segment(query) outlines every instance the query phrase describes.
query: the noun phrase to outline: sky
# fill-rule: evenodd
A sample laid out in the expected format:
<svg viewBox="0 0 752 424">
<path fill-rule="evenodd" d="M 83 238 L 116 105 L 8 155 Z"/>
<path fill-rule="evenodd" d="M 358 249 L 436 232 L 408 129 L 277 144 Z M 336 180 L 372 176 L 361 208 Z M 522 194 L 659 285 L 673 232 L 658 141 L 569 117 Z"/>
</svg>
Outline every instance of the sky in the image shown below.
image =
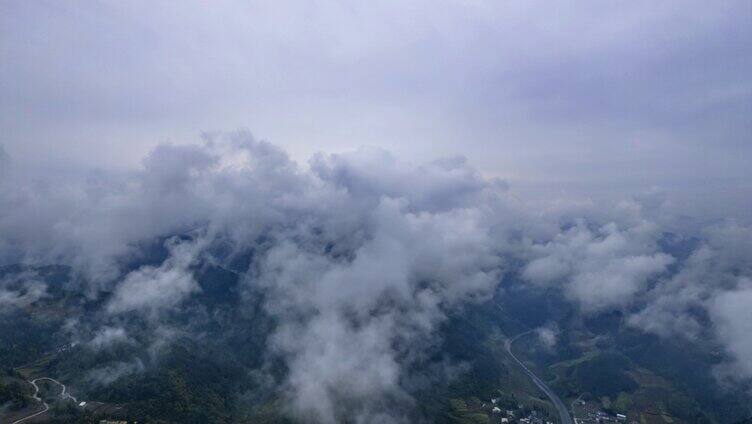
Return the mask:
<svg viewBox="0 0 752 424">
<path fill-rule="evenodd" d="M 284 361 L 290 371 L 277 385 L 290 402 L 289 415 L 325 422 L 410 422 L 390 402 L 411 409 L 411 369 L 440 342 L 440 326 L 458 308 L 490 299 L 511 277 L 536 288 L 556 289 L 584 318 L 619 310 L 628 328 L 717 347 L 724 357 L 713 368 L 720 380 L 752 388 L 752 142 L 752 2 L 575 2 L 415 2 L 180 2 L 0 2 L 0 264 L 67 265 L 73 272 L 66 288 L 99 300 L 95 317 L 80 316 L 73 339 L 97 350 L 110 343 L 135 343 L 130 324 L 145 322 L 144 350 L 166 342 L 165 334 L 192 333 L 167 319 L 204 294 L 192 270 L 207 262 L 233 268 L 236 257 L 251 257 L 245 269 L 233 269 L 246 292 L 264 292 L 263 310 L 277 322 L 263 349 Z M 48 285 L 32 271 L 0 279 L 0 315 L 49 297 Z M 93 378 L 108 381 L 149 368 L 150 363 L 126 361 L 91 370 Z M 166 256 L 161 263 L 138 265 L 142 246 L 162 241 Z M 539 339 L 554 348 L 558 328 L 538 328 Z M 238 302 L 254 301 L 241 293 Z"/>
<path fill-rule="evenodd" d="M 387 2 L 182 2 L 89 2 L 67 3 L 36 1 L 0 3 L 0 143 L 19 168 L 72 171 L 86 169 L 125 170 L 137 168 L 147 153 L 160 143 L 194 143 L 205 133 L 244 129 L 281 147 L 304 166 L 315 152 L 346 152 L 362 146 L 380 147 L 417 164 L 441 157 L 464 156 L 485 175 L 503 178 L 522 192 L 543 197 L 562 193 L 603 200 L 656 187 L 669 191 L 677 205 L 710 219 L 721 217 L 750 218 L 752 134 L 752 5 L 744 1 L 594 2 Z"/>
</svg>

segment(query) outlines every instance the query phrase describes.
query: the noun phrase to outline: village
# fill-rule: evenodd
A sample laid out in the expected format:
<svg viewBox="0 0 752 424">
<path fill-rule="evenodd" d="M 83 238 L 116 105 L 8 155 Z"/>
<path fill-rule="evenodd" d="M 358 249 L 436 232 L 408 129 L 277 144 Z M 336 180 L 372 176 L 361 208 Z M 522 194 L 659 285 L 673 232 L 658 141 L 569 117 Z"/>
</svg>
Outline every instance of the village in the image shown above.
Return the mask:
<svg viewBox="0 0 752 424">
<path fill-rule="evenodd" d="M 485 411 L 489 417 L 489 423 L 494 424 L 556 424 L 557 420 L 550 415 L 548 411 L 534 407 L 499 398 L 492 398 L 475 406 L 478 410 Z M 625 424 L 628 416 L 618 413 L 610 413 L 602 410 L 594 403 L 577 400 L 571 404 L 572 408 L 571 412 L 575 424 Z M 470 401 L 467 406 L 473 409 Z M 633 421 L 629 424 L 638 424 Z"/>
<path fill-rule="evenodd" d="M 503 402 L 501 398 L 492 398 L 487 402 L 482 402 L 480 408 L 488 413 L 490 417 L 489 423 L 494 424 L 555 424 L 554 419 L 550 417 L 547 411 L 529 407 L 506 400 Z"/>
<path fill-rule="evenodd" d="M 602 410 L 595 404 L 590 402 L 586 402 L 582 400 L 578 400 L 572 403 L 572 416 L 575 424 L 614 424 L 625 423 L 627 420 L 627 416 L 620 413 L 611 414 Z M 634 421 L 629 424 L 636 424 Z"/>
</svg>

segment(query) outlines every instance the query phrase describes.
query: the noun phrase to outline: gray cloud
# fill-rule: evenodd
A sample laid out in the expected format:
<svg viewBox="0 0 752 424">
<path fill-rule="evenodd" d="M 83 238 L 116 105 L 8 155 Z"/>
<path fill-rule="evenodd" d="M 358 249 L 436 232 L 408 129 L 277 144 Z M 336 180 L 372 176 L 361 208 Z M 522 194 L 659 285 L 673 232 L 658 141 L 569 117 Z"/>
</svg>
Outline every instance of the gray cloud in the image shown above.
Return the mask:
<svg viewBox="0 0 752 424">
<path fill-rule="evenodd" d="M 157 315 L 200 293 L 191 268 L 221 242 L 234 252 L 257 251 L 245 282 L 270 291 L 266 310 L 281 322 L 271 349 L 286 360 L 291 374 L 285 383 L 294 414 L 312 414 L 323 420 L 350 414 L 365 422 L 405 419 L 385 401 L 408 406 L 403 371 L 436 341 L 433 333 L 451 308 L 488 297 L 503 277 L 507 260 L 521 263 L 524 280 L 559 289 L 586 314 L 618 309 L 626 312 L 628 325 L 663 336 L 696 338 L 708 331 L 727 351 L 740 375 L 749 375 L 750 358 L 744 321 L 750 272 L 752 191 L 750 128 L 752 57 L 748 2 L 640 1 L 607 5 L 590 1 L 574 5 L 442 2 L 340 4 L 325 2 L 312 5 L 230 1 L 208 8 L 199 2 L 184 2 L 177 11 L 159 4 L 93 4 L 83 7 L 35 2 L 4 2 L 0 12 L 0 263 L 67 264 L 89 297 L 112 293 L 106 308 L 112 321 L 128 314 Z M 0 286 L 0 305 L 25 306 L 45 297 L 45 287 L 31 280 Z M 170 255 L 161 263 L 128 268 L 141 258 L 142 243 L 189 233 L 196 239 L 169 241 Z M 206 133 L 200 144 L 181 144 L 203 131 L 249 125 L 282 146 L 256 140 L 247 133 Z M 667 231 L 699 242 L 686 258 L 661 245 Z M 113 372 L 138 370 L 138 364 L 123 364 Z M 696 310 L 707 313 L 709 325 L 697 319 Z M 734 217 L 738 223 L 706 224 Z M 116 335 L 105 328 L 93 338 Z"/>
<path fill-rule="evenodd" d="M 76 169 L 93 164 L 103 168 L 134 169 L 146 153 L 165 140 L 183 140 L 204 130 L 250 126 L 284 146 L 299 161 L 319 150 L 342 152 L 359 145 L 375 145 L 421 163 L 436 156 L 466 155 L 485 175 L 502 175 L 544 195 L 565 191 L 611 199 L 655 185 L 665 186 L 679 203 L 709 216 L 719 212 L 749 220 L 749 148 L 751 89 L 747 76 L 752 72 L 749 22 L 752 13 L 746 1 L 729 1 L 719 5 L 700 1 L 626 2 L 607 7 L 592 1 L 553 7 L 546 2 L 506 3 L 416 2 L 409 8 L 398 2 L 344 6 L 330 1 L 307 6 L 293 2 L 227 2 L 209 9 L 199 2 L 181 4 L 179 12 L 154 4 L 96 4 L 86 8 L 25 2 L 2 5 L 0 47 L 0 125 L 7 150 L 25 167 Z"/>
<path fill-rule="evenodd" d="M 10 163 L 10 157 L 5 150 L 4 146 L 0 143 L 0 177 L 5 177 L 9 171 Z"/>
<path fill-rule="evenodd" d="M 91 297 L 109 293 L 99 327 L 77 321 L 71 334 L 95 347 L 132 342 L 118 320 L 132 314 L 158 319 L 163 312 L 180 309 L 187 298 L 202 295 L 193 270 L 202 262 L 221 261 L 213 252 L 220 243 L 232 252 L 255 251 L 248 272 L 241 272 L 247 292 L 264 291 L 263 309 L 276 321 L 266 353 L 285 362 L 288 372 L 280 383 L 291 415 L 326 422 L 345 418 L 360 422 L 408 422 L 413 405 L 410 369 L 439 343 L 438 327 L 456 307 L 488 299 L 503 282 L 508 263 L 521 263 L 523 278 L 534 284 L 557 288 L 586 314 L 618 309 L 626 312 L 629 325 L 665 336 L 681 333 L 690 339 L 705 328 L 690 311 L 701 306 L 711 319 L 710 335 L 729 353 L 730 365 L 746 376 L 750 358 L 743 332 L 749 260 L 749 228 L 739 224 L 707 226 L 697 234 L 672 213 L 670 194 L 656 189 L 615 205 L 564 196 L 543 200 L 521 196 L 504 182 L 481 175 L 463 159 L 453 158 L 414 165 L 387 151 L 367 148 L 348 153 L 315 155 L 306 170 L 290 159 L 284 151 L 242 132 L 206 135 L 201 143 L 190 145 L 162 144 L 143 160 L 141 168 L 125 173 L 102 171 L 86 176 L 50 173 L 30 179 L 14 168 L 0 189 L 0 200 L 6 207 L 0 215 L 0 258 L 5 262 L 70 264 Z M 663 248 L 664 232 L 679 227 L 700 240 L 696 249 L 684 256 Z M 152 319 L 154 334 L 139 341 L 154 357 L 184 329 L 171 329 Z M 144 242 L 165 240 L 166 258 L 131 269 L 125 265 L 137 261 Z M 140 371 L 144 364 L 124 363 L 91 372 L 90 380 L 107 384 L 106 375 L 118 376 Z M 538 333 L 548 345 L 555 341 L 555 328 L 544 327 Z"/>
<path fill-rule="evenodd" d="M 443 160 L 416 167 L 378 149 L 312 158 L 311 172 L 301 171 L 282 151 L 242 133 L 207 136 L 202 145 L 159 145 L 144 161 L 141 169 L 125 175 L 100 174 L 94 179 L 52 179 L 31 183 L 14 174 L 16 184 L 5 186 L 0 199 L 13 205 L 0 220 L 4 235 L 3 261 L 70 263 L 87 283 L 90 294 L 111 293 L 104 309 L 111 317 L 130 312 L 157 319 L 161 312 L 180 308 L 182 301 L 201 292 L 191 270 L 216 242 L 229 243 L 235 250 L 259 249 L 246 279 L 248 286 L 267 290 L 266 311 L 279 322 L 268 350 L 286 361 L 290 371 L 284 384 L 294 416 L 316 416 L 321 422 L 356 416 L 358 421 L 399 420 L 412 401 L 405 388 L 408 369 L 437 342 L 435 331 L 449 310 L 466 303 L 488 299 L 501 279 L 503 260 L 496 252 L 503 247 L 504 221 L 495 216 L 507 195 L 505 184 L 484 178 L 461 159 Z M 122 266 L 138 256 L 141 243 L 178 233 L 192 238 L 172 237 L 165 242 L 167 256 L 162 262 L 129 269 Z M 113 323 L 90 337 L 92 347 L 129 339 Z M 138 367 L 129 364 L 94 372 L 91 378 L 101 381 L 104 373 L 134 372 Z M 29 212 L 38 208 L 46 212 L 41 216 Z M 75 202 L 67 198 L 75 192 Z"/>
<path fill-rule="evenodd" d="M 32 272 L 23 272 L 19 274 L 7 276 L 0 279 L 0 311 L 7 309 L 23 308 L 43 298 L 49 297 L 46 284 L 40 280 L 38 276 Z"/>
<path fill-rule="evenodd" d="M 0 184 L 0 202 L 4 212 L 0 217 L 0 228 L 4 235 L 0 243 L 0 254 L 8 261 L 34 261 L 72 264 L 89 279 L 101 282 L 110 281 L 118 276 L 117 261 L 137 251 L 135 243 L 160 235 L 171 235 L 212 223 L 211 231 L 227 231 L 229 222 L 233 224 L 232 234 L 240 239 L 251 238 L 275 218 L 276 208 L 297 207 L 294 203 L 310 201 L 301 195 L 309 182 L 299 177 L 284 153 L 266 143 L 254 141 L 247 132 L 225 135 L 226 142 L 214 143 L 209 136 L 203 145 L 162 145 L 146 158 L 140 170 L 126 174 L 97 172 L 82 177 L 53 174 L 31 178 L 19 170 Z M 243 216 L 253 216 L 254 220 L 243 220 Z"/>
<path fill-rule="evenodd" d="M 86 372 L 85 379 L 92 383 L 102 385 L 108 385 L 125 376 L 143 371 L 145 369 L 145 365 L 139 360 L 137 359 L 130 362 L 117 362 L 101 367 L 92 369 Z"/>
<path fill-rule="evenodd" d="M 731 363 L 724 365 L 733 369 L 729 374 L 728 369 L 719 374 L 741 380 L 752 378 L 750 371 L 752 352 L 749 348 L 748 325 L 748 310 L 752 310 L 752 299 L 749 295 L 749 282 L 752 277 L 752 260 L 749 255 L 752 248 L 752 228 L 731 222 L 704 228 L 702 242 L 681 265 L 680 269 L 670 278 L 659 281 L 655 288 L 645 294 L 646 305 L 628 318 L 628 324 L 667 337 L 680 336 L 703 343 L 708 336 L 702 318 L 697 312 L 704 311 L 710 322 L 710 333 L 731 357 Z"/>
<path fill-rule="evenodd" d="M 129 272 L 117 286 L 107 306 L 107 311 L 111 313 L 118 313 L 130 311 L 146 311 L 152 314 L 156 314 L 162 309 L 177 306 L 187 296 L 200 290 L 189 269 L 202 247 L 202 241 L 183 243 L 173 239 L 167 242 L 170 256 L 158 267 L 150 266 L 143 266 L 133 271 Z"/>
<path fill-rule="evenodd" d="M 645 288 L 647 281 L 665 272 L 667 267 L 674 260 L 671 256 L 659 251 L 656 242 L 658 228 L 647 222 L 642 222 L 622 230 L 614 222 L 592 230 L 582 223 L 558 235 L 551 241 L 544 244 L 535 244 L 531 246 L 532 258 L 523 271 L 523 278 L 537 284 L 549 284 L 562 285 L 565 294 L 571 299 L 579 303 L 583 310 L 591 312 L 617 307 L 627 307 L 638 293 Z"/>
<path fill-rule="evenodd" d="M 114 327 L 106 326 L 99 330 L 87 344 L 90 347 L 95 350 L 99 350 L 117 344 L 127 343 L 126 344 L 135 342 L 128 335 L 125 329 L 121 327 Z"/>
<path fill-rule="evenodd" d="M 750 378 L 752 374 L 752 340 L 749 336 L 752 332 L 752 280 L 746 276 L 738 281 L 738 288 L 718 293 L 711 301 L 709 306 L 710 314 L 719 337 L 733 358 L 734 375 Z"/>
<path fill-rule="evenodd" d="M 552 351 L 556 346 L 558 339 L 560 331 L 558 325 L 554 322 L 549 322 L 535 329 L 535 333 L 538 337 L 538 339 L 541 343 L 547 350 Z"/>
<path fill-rule="evenodd" d="M 480 199 L 494 187 L 460 161 L 437 163 L 413 169 L 385 152 L 362 150 L 351 155 L 317 156 L 313 168 L 315 175 L 336 188 L 346 207 L 330 209 L 314 219 L 322 224 L 306 222 L 297 226 L 295 242 L 285 240 L 270 250 L 254 267 L 255 279 L 271 291 L 266 309 L 280 321 L 280 327 L 273 336 L 272 350 L 287 358 L 291 373 L 286 385 L 295 416 L 314 416 L 323 423 L 354 416 L 356 422 L 405 421 L 393 402 L 406 408 L 412 403 L 404 387 L 405 370 L 435 341 L 433 334 L 449 309 L 465 302 L 488 298 L 500 280 L 501 260 L 495 253 L 490 224 Z M 327 229 L 321 233 L 309 233 L 305 230 L 311 225 Z M 326 252 L 327 242 L 334 242 L 336 255 Z M 334 229 L 331 225 L 344 226 L 346 231 Z"/>
<path fill-rule="evenodd" d="M 405 212 L 407 202 L 383 201 L 364 219 L 373 221 L 373 227 L 347 261 L 330 258 L 319 249 L 286 243 L 271 250 L 256 272 L 274 296 L 266 306 L 281 322 L 281 327 L 274 336 L 273 347 L 291 360 L 290 395 L 299 414 L 303 416 L 312 412 L 323 422 L 336 421 L 354 412 L 342 409 L 342 404 L 370 417 L 389 412 L 382 396 L 406 397 L 399 386 L 403 370 L 420 357 L 438 323 L 445 318 L 444 311 L 456 304 L 489 296 L 499 280 L 499 259 L 492 254 L 487 230 L 477 214 L 466 211 L 412 214 Z"/>
</svg>

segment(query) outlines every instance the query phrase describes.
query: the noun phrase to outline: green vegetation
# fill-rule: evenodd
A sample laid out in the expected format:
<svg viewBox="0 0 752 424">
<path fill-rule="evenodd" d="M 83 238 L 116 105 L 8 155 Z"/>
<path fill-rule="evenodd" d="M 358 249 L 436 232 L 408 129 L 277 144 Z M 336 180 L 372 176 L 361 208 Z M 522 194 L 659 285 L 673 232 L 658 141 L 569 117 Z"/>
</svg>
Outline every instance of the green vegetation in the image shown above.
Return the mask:
<svg viewBox="0 0 752 424">
<path fill-rule="evenodd" d="M 190 328 L 190 334 L 173 338 L 155 353 L 146 348 L 153 340 L 153 323 L 134 315 L 112 325 L 125 326 L 129 339 L 95 349 L 83 343 L 72 347 L 63 327 L 67 310 L 86 314 L 101 308 L 102 299 L 86 300 L 66 292 L 67 269 L 52 267 L 37 270 L 50 285 L 50 296 L 23 310 L 5 311 L 0 323 L 0 361 L 7 369 L 0 376 L 0 404 L 8 411 L 30 407 L 31 386 L 23 380 L 32 376 L 50 376 L 65 382 L 76 397 L 105 403 L 96 413 L 54 402 L 48 417 L 55 422 L 95 422 L 101 417 L 125 418 L 142 422 L 221 423 L 265 423 L 288 424 L 283 393 L 267 381 L 283 381 L 287 371 L 283 361 L 266 356 L 266 339 L 276 324 L 262 309 L 264 293 L 241 294 L 237 275 L 223 268 L 202 265 L 194 271 L 202 293 L 186 300 L 186 307 L 161 317 L 159 325 L 168 328 Z M 525 289 L 511 281 L 497 298 L 453 312 L 437 331 L 439 343 L 427 350 L 425 357 L 410 370 L 416 381 L 409 394 L 415 399 L 414 419 L 443 424 L 467 424 L 488 423 L 489 413 L 479 405 L 495 396 L 501 409 L 514 409 L 521 404 L 554 414 L 552 406 L 504 351 L 505 335 L 515 335 L 554 320 L 560 329 L 554 349 L 544 348 L 533 333 L 516 342 L 514 350 L 568 402 L 577 398 L 597 401 L 606 411 L 624 413 L 645 424 L 728 423 L 747 415 L 741 396 L 717 391 L 711 367 L 720 360 L 708 352 L 688 348 L 679 340 L 663 340 L 627 329 L 620 313 L 610 313 L 582 320 L 563 299 L 548 292 Z M 93 371 L 114 369 L 125 364 L 140 364 L 119 374 L 105 372 L 113 381 L 100 380 Z M 156 248 L 140 261 L 164 254 Z M 249 297 L 241 310 L 236 303 L 241 295 Z M 261 385 L 259 374 L 272 377 Z M 14 271 L 5 266 L 0 274 Z"/>
<path fill-rule="evenodd" d="M 0 371 L 0 407 L 4 407 L 14 411 L 26 408 L 30 403 L 28 384 L 13 370 L 10 369 L 5 371 Z"/>
<path fill-rule="evenodd" d="M 613 352 L 604 352 L 594 357 L 578 363 L 568 370 L 568 377 L 573 385 L 577 386 L 577 391 L 581 393 L 587 392 L 596 397 L 603 397 L 616 398 L 620 392 L 632 392 L 639 386 L 626 372 L 630 367 L 630 361 L 626 356 Z"/>
<path fill-rule="evenodd" d="M 157 368 L 123 377 L 112 384 L 101 389 L 101 399 L 107 402 L 127 404 L 127 415 L 140 420 L 191 423 L 231 423 L 237 411 L 233 401 L 242 388 L 241 381 L 244 374 L 241 368 L 219 352 L 203 352 L 194 345 L 189 347 L 175 346 L 166 356 Z"/>
</svg>

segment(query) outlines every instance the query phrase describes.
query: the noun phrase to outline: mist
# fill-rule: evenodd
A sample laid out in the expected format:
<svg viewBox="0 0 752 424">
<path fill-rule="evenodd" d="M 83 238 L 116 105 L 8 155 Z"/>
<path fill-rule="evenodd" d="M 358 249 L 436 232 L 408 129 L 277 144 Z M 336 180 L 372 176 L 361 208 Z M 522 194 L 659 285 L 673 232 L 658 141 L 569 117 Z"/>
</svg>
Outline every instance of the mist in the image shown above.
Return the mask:
<svg viewBox="0 0 752 424">
<path fill-rule="evenodd" d="M 363 149 L 341 154 L 315 154 L 305 168 L 289 158 L 283 150 L 243 132 L 221 134 L 195 144 L 157 146 L 143 161 L 143 166 L 129 174 L 95 172 L 82 179 L 59 176 L 30 180 L 12 172 L 3 181 L 0 227 L 3 263 L 70 265 L 75 275 L 73 284 L 90 298 L 107 297 L 98 314 L 78 317 L 90 331 L 82 341 L 99 350 L 114 344 L 142 344 L 158 357 L 157 343 L 167 331 L 193 332 L 190 327 L 169 329 L 164 317 L 189 307 L 188 298 L 204 295 L 194 276 L 199 262 L 218 263 L 241 275 L 246 294 L 237 294 L 240 304 L 254 301 L 253 293 L 264 292 L 262 308 L 276 323 L 265 348 L 269 357 L 284 361 L 289 372 L 279 383 L 293 417 L 315 417 L 315 421 L 407 422 L 413 401 L 409 388 L 416 384 L 410 370 L 433 353 L 440 342 L 439 326 L 459 307 L 485 301 L 504 288 L 515 264 L 523 264 L 521 276 L 532 288 L 543 286 L 557 290 L 585 316 L 615 309 L 627 314 L 629 326 L 666 337 L 677 336 L 699 341 L 699 330 L 708 330 L 730 358 L 722 367 L 736 369 L 735 380 L 752 378 L 745 326 L 751 266 L 749 256 L 752 229 L 731 221 L 688 225 L 662 208 L 666 196 L 640 194 L 615 204 L 530 200 L 499 179 L 485 177 L 463 159 L 450 158 L 414 165 L 383 150 Z M 2 282 L 2 307 L 21 307 L 45 294 L 45 287 L 29 276 Z M 138 361 L 122 362 L 88 372 L 91 379 L 106 383 L 147 366 Z M 167 255 L 156 264 L 129 268 L 145 244 L 162 239 Z M 116 326 L 121 319 L 140 319 L 150 323 L 152 336 L 136 341 Z M 663 243 L 668 235 L 699 240 L 688 257 L 678 257 Z M 253 249 L 254 255 L 246 268 L 232 269 L 233 258 Z M 551 349 L 556 340 L 555 326 L 540 329 L 540 337 Z M 698 323 L 693 307 L 706 309 L 710 324 Z M 217 254 L 220 244 L 230 253 Z"/>
<path fill-rule="evenodd" d="M 693 344 L 708 343 L 719 352 L 713 365 L 717 384 L 739 391 L 752 383 L 752 151 L 752 43 L 752 8 L 748 2 L 638 2 L 558 4 L 531 2 L 520 5 L 454 1 L 350 5 L 222 1 L 212 5 L 189 1 L 176 10 L 167 3 L 87 3 L 75 6 L 40 2 L 5 2 L 0 5 L 0 267 L 0 314 L 23 311 L 62 292 L 72 300 L 58 341 L 88 349 L 108 359 L 85 370 L 85 380 L 104 387 L 157 366 L 174 343 L 207 341 L 211 319 L 231 323 L 217 331 L 230 338 L 260 315 L 259 359 L 252 383 L 273 392 L 288 418 L 317 422 L 416 423 L 416 390 L 459 374 L 467 365 L 442 353 L 443 327 L 462 312 L 505 295 L 511 285 L 560 297 L 579 321 L 618 312 L 628 330 Z M 536 328 L 539 343 L 553 353 L 567 331 L 551 320 Z M 202 303 L 220 298 L 238 314 L 226 317 Z M 66 275 L 58 285 L 44 279 L 56 271 Z M 239 284 L 230 290 L 212 272 Z M 432 365 L 433 377 L 415 371 Z"/>
</svg>

